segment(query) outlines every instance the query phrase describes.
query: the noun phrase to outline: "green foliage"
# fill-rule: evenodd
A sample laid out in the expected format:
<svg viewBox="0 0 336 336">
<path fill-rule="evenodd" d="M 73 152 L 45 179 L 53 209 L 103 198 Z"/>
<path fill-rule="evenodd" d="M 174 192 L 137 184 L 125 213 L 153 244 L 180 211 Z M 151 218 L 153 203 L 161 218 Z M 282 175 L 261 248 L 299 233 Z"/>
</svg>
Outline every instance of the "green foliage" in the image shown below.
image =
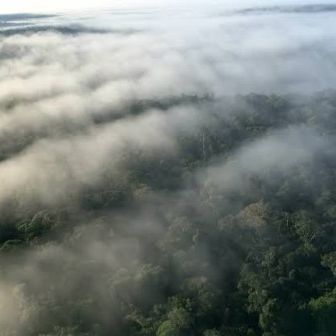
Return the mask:
<svg viewBox="0 0 336 336">
<path fill-rule="evenodd" d="M 177 327 L 172 322 L 168 320 L 169 321 L 164 321 L 159 327 L 157 331 L 156 336 L 179 336 L 180 334 L 180 333 Z"/>
<path fill-rule="evenodd" d="M 15 202 L 0 213 L 0 255 L 3 262 L 2 275 L 6 273 L 6 267 L 14 265 L 40 245 L 62 241 L 68 257 L 56 264 L 47 263 L 42 257 L 28 272 L 40 271 L 38 285 L 23 275 L 23 300 L 37 315 L 36 321 L 26 326 L 24 336 L 128 336 L 336 336 L 336 168 L 333 150 L 322 151 L 309 159 L 309 164 L 295 164 L 284 172 L 271 168 L 246 174 L 231 187 L 228 180 L 222 189 L 207 180 L 200 183 L 199 175 L 203 168 L 216 166 L 219 160 L 232 163 L 237 149 L 260 137 L 293 124 L 303 124 L 326 137 L 326 142 L 335 140 L 328 137 L 336 124 L 336 111 L 330 96 L 313 97 L 308 101 L 295 102 L 285 97 L 252 94 L 238 97 L 230 112 L 222 116 L 222 102 L 217 102 L 211 97 L 184 96 L 166 101 L 141 101 L 132 103 L 127 113 L 137 116 L 153 106 L 169 114 L 169 107 L 184 104 L 206 107 L 207 116 L 196 132 L 183 132 L 174 139 L 179 150 L 172 153 L 151 153 L 135 146 L 123 154 L 118 175 L 107 168 L 95 185 L 85 186 L 79 199 L 64 209 L 34 207 L 22 210 Z M 54 282 L 55 268 L 62 276 L 58 284 Z M 88 223 L 82 231 L 76 225 L 84 219 Z M 90 246 L 91 232 L 98 243 Z M 72 256 L 78 254 L 82 257 L 73 261 Z"/>
<path fill-rule="evenodd" d="M 336 288 L 330 292 L 324 294 L 324 295 L 310 301 L 309 303 L 309 307 L 312 312 L 314 320 L 315 320 L 317 329 L 316 336 L 331 336 L 336 335 Z"/>
</svg>

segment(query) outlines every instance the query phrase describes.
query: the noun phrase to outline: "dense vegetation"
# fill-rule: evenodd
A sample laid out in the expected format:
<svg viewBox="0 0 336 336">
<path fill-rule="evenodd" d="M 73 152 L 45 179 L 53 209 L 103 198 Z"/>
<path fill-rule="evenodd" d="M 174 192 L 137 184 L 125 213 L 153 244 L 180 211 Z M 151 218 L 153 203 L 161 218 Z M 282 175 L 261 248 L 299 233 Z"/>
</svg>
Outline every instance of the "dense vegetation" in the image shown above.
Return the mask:
<svg viewBox="0 0 336 336">
<path fill-rule="evenodd" d="M 165 116 L 174 108 L 193 108 L 199 110 L 197 125 L 191 131 L 187 124 L 174 134 L 178 149 L 173 151 L 152 151 L 135 144 L 128 146 L 120 159 L 118 173 L 109 173 L 108 166 L 103 176 L 94 183 L 82 187 L 80 196 L 64 195 L 67 204 L 45 206 L 33 200 L 27 208 L 14 198 L 2 207 L 0 216 L 1 268 L 2 277 L 15 285 L 15 295 L 22 304 L 15 308 L 16 319 L 0 335 L 79 336 L 127 335 L 134 336 L 300 336 L 336 336 L 336 138 L 336 96 L 334 92 L 323 92 L 310 97 L 250 95 L 217 99 L 211 96 L 183 96 L 166 101 L 134 101 L 119 118 L 137 118 L 150 109 L 156 109 Z M 268 139 L 274 135 L 280 144 L 289 142 L 285 151 L 277 145 L 245 160 L 242 152 L 249 146 Z M 34 135 L 29 135 L 2 147 L 1 159 L 6 160 L 34 142 Z M 119 117 L 114 114 L 93 120 L 98 125 L 113 122 Z M 271 164 L 258 161 L 272 155 Z M 301 149 L 305 154 L 302 160 L 295 157 L 301 155 Z"/>
</svg>

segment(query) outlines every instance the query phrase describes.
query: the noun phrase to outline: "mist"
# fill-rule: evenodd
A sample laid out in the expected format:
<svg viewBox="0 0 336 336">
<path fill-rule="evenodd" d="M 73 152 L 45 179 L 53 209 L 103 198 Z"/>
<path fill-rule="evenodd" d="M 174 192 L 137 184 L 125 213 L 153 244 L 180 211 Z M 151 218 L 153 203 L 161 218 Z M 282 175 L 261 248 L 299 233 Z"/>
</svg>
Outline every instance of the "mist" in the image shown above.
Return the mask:
<svg viewBox="0 0 336 336">
<path fill-rule="evenodd" d="M 230 335 L 269 336 L 329 336 L 335 333 L 335 288 L 336 219 L 335 173 L 336 79 L 335 4 L 306 1 L 273 3 L 244 1 L 239 4 L 197 1 L 142 3 L 89 3 L 68 7 L 64 4 L 43 6 L 36 1 L 19 8 L 20 0 L 9 5 L 0 6 L 0 334 L 4 336 L 101 336 L 105 335 L 206 336 Z"/>
</svg>

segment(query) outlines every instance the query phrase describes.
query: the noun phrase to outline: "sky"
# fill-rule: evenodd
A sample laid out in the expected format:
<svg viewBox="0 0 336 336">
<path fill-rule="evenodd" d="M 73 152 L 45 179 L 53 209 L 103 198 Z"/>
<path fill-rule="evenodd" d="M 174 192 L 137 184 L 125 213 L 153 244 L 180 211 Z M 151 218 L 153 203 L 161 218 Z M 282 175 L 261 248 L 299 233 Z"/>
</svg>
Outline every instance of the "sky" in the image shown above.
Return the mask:
<svg viewBox="0 0 336 336">
<path fill-rule="evenodd" d="M 179 0 L 181 1 L 173 0 L 83 0 L 79 1 L 57 0 L 2 0 L 0 4 L 0 14 L 26 12 L 56 12 L 91 9 L 97 9 L 107 7 L 115 8 L 131 7 L 154 6 L 166 5 L 173 6 L 176 4 L 182 4 L 193 6 L 201 4 L 211 5 L 218 5 L 226 7 L 238 7 L 261 6 L 270 5 L 270 2 L 265 0 L 239 0 L 241 1 L 225 0 L 220 1 L 218 0 Z M 318 3 L 317 0 L 277 0 L 272 1 L 271 5 L 280 4 L 313 3 Z"/>
</svg>

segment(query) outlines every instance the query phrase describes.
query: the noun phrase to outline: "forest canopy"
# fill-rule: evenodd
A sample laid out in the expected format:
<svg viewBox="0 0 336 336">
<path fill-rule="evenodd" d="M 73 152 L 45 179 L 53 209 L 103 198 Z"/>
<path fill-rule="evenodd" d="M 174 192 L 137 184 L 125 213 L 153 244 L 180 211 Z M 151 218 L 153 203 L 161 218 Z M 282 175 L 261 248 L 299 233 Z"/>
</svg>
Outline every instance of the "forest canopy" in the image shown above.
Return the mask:
<svg viewBox="0 0 336 336">
<path fill-rule="evenodd" d="M 0 17 L 0 336 L 335 336 L 336 332 L 336 117 L 335 65 L 332 56 L 336 46 L 330 28 L 334 6 L 305 6 L 299 7 L 262 7 L 201 19 L 193 12 L 179 12 L 173 24 L 159 11 L 104 13 L 99 18 L 26 14 Z M 293 34 L 291 40 L 280 36 L 278 22 L 287 22 Z M 311 23 L 322 22 L 305 31 L 307 21 Z M 277 44 L 269 42 L 278 35 Z"/>
</svg>

